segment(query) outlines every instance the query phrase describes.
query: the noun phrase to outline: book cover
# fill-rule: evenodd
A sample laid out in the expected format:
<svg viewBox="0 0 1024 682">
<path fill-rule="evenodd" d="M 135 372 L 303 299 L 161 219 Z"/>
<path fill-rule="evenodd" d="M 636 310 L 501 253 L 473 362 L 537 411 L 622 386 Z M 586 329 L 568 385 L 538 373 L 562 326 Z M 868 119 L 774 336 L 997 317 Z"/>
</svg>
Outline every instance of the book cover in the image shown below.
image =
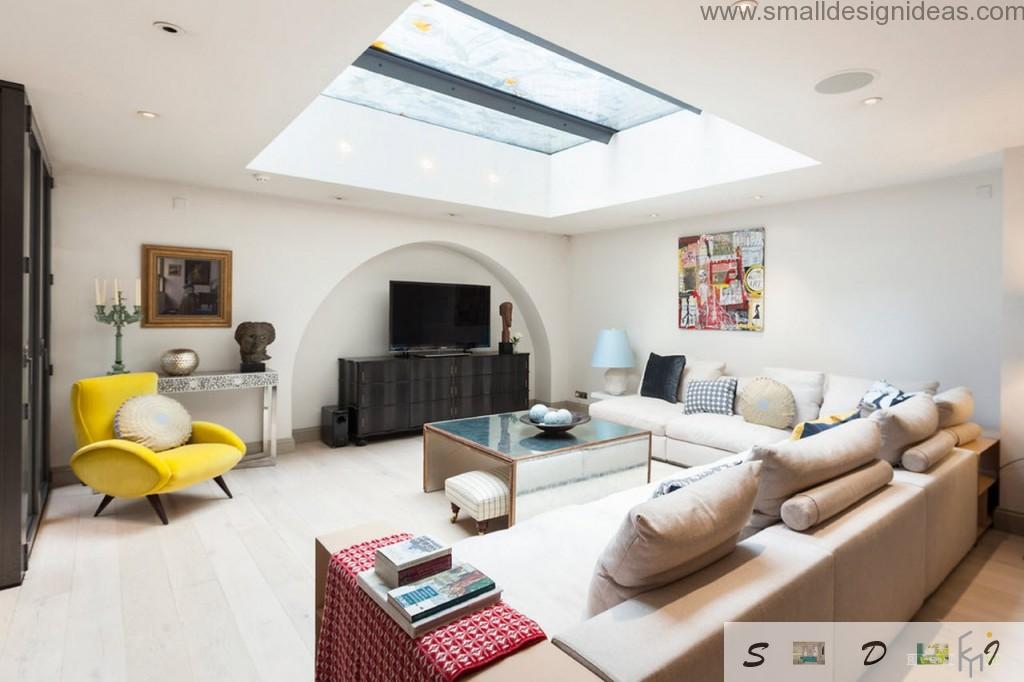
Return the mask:
<svg viewBox="0 0 1024 682">
<path fill-rule="evenodd" d="M 379 548 L 376 552 L 376 562 L 385 561 L 400 571 L 406 567 L 427 561 L 443 555 L 451 553 L 451 548 L 426 535 L 420 535 L 406 541 Z"/>
<path fill-rule="evenodd" d="M 357 582 L 361 589 L 394 621 L 411 637 L 418 637 L 437 628 L 448 624 L 464 616 L 497 603 L 502 593 L 500 586 L 495 585 L 494 589 L 476 596 L 464 602 L 419 620 L 414 623 L 406 618 L 387 598 L 389 589 L 381 580 L 374 570 L 370 569 L 357 575 Z"/>
<path fill-rule="evenodd" d="M 414 622 L 494 589 L 495 585 L 492 580 L 469 564 L 460 564 L 447 571 L 429 577 L 406 586 L 393 589 L 388 592 L 388 601 L 392 604 L 411 621 Z"/>
</svg>

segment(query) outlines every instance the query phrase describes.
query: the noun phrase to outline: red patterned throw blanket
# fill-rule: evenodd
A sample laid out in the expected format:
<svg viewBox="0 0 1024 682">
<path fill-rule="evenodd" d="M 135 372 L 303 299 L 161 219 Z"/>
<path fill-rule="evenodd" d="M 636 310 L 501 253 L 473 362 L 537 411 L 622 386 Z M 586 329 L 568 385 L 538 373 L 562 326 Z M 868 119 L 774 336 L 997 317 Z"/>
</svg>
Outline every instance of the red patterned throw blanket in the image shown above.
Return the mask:
<svg viewBox="0 0 1024 682">
<path fill-rule="evenodd" d="M 316 668 L 316 682 L 338 682 L 451 681 L 547 637 L 538 624 L 502 602 L 489 606 L 414 639 L 408 636 L 358 585 L 356 575 L 373 567 L 376 549 L 412 538 L 410 533 L 401 533 L 357 544 L 334 554 L 329 564 Z"/>
</svg>

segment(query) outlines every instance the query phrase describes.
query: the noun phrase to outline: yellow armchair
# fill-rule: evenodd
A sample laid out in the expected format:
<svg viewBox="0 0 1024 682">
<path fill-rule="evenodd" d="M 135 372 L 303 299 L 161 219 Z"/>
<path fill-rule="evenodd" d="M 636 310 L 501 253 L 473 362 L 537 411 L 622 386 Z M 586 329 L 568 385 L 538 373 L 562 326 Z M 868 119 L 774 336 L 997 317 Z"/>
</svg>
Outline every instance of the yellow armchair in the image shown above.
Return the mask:
<svg viewBox="0 0 1024 682">
<path fill-rule="evenodd" d="M 94 515 L 98 516 L 115 497 L 137 498 L 146 497 L 164 524 L 168 522 L 159 494 L 178 490 L 206 480 L 213 479 L 230 499 L 232 495 L 222 475 L 235 466 L 245 453 L 245 444 L 238 436 L 225 427 L 209 422 L 197 421 L 192 423 L 192 436 L 188 444 L 170 450 L 155 452 L 140 444 L 115 438 L 113 432 L 114 418 L 119 407 L 131 397 L 157 393 L 157 377 L 156 373 L 132 373 L 79 380 L 72 386 L 71 399 L 78 449 L 71 458 L 71 467 L 79 480 L 105 495 Z"/>
</svg>

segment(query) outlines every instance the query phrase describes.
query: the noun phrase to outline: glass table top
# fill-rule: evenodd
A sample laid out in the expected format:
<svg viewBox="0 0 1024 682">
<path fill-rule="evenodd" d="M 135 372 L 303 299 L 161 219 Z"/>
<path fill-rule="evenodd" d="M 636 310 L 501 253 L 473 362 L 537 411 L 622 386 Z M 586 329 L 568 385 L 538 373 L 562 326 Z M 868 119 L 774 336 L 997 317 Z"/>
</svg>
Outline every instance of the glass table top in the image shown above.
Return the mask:
<svg viewBox="0 0 1024 682">
<path fill-rule="evenodd" d="M 558 434 L 547 434 L 518 420 L 526 411 L 514 412 L 429 423 L 430 428 L 464 439 L 511 458 L 528 457 L 542 453 L 586 446 L 592 444 L 635 436 L 640 437 L 646 435 L 646 431 L 598 419 L 576 426 L 569 432 Z"/>
</svg>

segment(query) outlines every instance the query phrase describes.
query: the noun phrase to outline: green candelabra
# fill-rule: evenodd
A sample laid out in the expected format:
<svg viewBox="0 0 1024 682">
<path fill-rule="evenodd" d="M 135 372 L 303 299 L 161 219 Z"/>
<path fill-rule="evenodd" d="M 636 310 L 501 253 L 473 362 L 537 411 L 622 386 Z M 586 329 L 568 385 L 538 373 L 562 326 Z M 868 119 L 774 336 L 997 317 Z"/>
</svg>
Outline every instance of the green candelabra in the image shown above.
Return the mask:
<svg viewBox="0 0 1024 682">
<path fill-rule="evenodd" d="M 122 329 L 126 326 L 140 321 L 142 309 L 140 305 L 134 305 L 134 312 L 129 312 L 123 292 L 115 288 L 115 294 L 114 303 L 107 309 L 106 305 L 97 303 L 96 308 L 95 319 L 99 322 L 110 325 L 115 326 L 115 361 L 107 375 L 127 373 L 129 371 L 125 367 L 122 359 L 123 337 Z"/>
</svg>

